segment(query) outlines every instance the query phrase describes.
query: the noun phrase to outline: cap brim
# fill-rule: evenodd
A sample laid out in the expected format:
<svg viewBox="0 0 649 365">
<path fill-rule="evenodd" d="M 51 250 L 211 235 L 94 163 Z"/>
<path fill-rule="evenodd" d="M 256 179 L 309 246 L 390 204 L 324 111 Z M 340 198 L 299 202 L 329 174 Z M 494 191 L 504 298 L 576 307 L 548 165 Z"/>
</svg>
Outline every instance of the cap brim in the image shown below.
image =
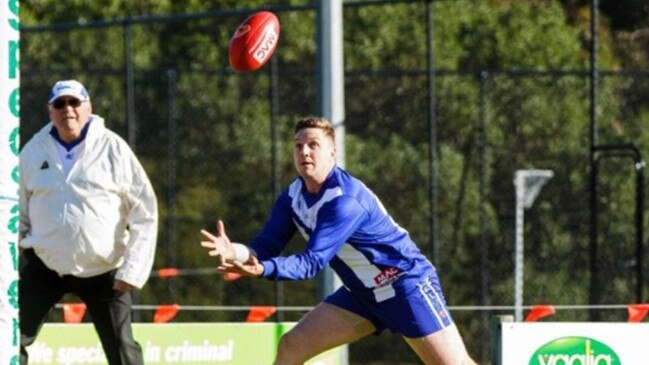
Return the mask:
<svg viewBox="0 0 649 365">
<path fill-rule="evenodd" d="M 84 96 L 77 93 L 64 91 L 59 94 L 56 95 L 49 100 L 48 103 L 50 103 L 59 98 L 64 96 L 68 96 L 73 97 L 79 100 L 84 101 L 89 100 L 89 98 L 87 98 Z"/>
</svg>

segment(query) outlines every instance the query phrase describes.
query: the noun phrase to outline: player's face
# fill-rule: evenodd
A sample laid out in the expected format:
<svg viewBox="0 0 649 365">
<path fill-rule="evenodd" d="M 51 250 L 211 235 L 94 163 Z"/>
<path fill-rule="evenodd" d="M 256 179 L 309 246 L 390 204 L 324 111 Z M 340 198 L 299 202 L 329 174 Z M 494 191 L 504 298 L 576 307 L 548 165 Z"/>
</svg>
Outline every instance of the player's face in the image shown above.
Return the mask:
<svg viewBox="0 0 649 365">
<path fill-rule="evenodd" d="M 87 122 L 92 112 L 90 101 L 81 101 L 75 98 L 68 96 L 63 96 L 48 104 L 48 111 L 50 118 L 53 122 L 61 138 L 67 142 L 71 142 L 79 137 L 83 128 Z"/>
<path fill-rule="evenodd" d="M 322 129 L 316 128 L 306 128 L 296 132 L 294 143 L 294 160 L 295 166 L 298 172 L 306 182 L 308 190 L 313 192 L 311 187 L 318 187 L 323 183 L 335 164 L 335 149 L 334 142 Z"/>
</svg>

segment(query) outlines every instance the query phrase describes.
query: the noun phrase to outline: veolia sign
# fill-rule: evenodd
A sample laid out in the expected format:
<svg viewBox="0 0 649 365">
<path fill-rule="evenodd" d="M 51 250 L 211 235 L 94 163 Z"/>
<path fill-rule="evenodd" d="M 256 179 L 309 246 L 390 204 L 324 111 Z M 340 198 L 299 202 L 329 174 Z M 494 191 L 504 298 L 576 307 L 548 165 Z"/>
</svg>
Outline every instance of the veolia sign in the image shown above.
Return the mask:
<svg viewBox="0 0 649 365">
<path fill-rule="evenodd" d="M 603 322 L 501 322 L 500 327 L 500 361 L 497 365 L 642 365 L 649 364 L 649 323 Z"/>
<path fill-rule="evenodd" d="M 608 345 L 591 338 L 574 336 L 576 337 L 563 337 L 554 340 L 541 346 L 532 356 L 529 365 L 620 365 L 621 363 L 618 355 Z"/>
</svg>

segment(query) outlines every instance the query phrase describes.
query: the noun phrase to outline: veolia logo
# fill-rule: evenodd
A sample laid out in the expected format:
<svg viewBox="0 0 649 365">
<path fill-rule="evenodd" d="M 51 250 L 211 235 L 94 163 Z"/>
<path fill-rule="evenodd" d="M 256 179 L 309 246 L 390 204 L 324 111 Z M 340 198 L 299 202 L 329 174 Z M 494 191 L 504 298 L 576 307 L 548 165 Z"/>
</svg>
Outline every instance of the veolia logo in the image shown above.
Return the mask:
<svg viewBox="0 0 649 365">
<path fill-rule="evenodd" d="M 583 337 L 562 337 L 554 340 L 542 346 L 535 352 L 530 360 L 529 365 L 622 365 L 617 354 L 609 347 L 605 344 L 589 338 Z"/>
</svg>

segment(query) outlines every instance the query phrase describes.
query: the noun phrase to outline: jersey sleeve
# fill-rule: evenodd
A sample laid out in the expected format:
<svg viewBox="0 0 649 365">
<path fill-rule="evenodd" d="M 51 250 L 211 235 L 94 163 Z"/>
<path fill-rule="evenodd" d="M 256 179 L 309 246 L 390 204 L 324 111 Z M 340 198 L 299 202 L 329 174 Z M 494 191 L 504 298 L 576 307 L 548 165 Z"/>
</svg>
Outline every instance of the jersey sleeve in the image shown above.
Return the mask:
<svg viewBox="0 0 649 365">
<path fill-rule="evenodd" d="M 31 169 L 29 169 L 30 163 L 33 159 L 29 153 L 31 144 L 27 144 L 25 148 L 21 151 L 19 161 L 19 208 L 19 242 L 31 232 L 31 223 L 29 213 L 29 202 L 32 193 L 28 186 L 27 182 L 31 176 Z"/>
<path fill-rule="evenodd" d="M 326 265 L 358 228 L 367 218 L 367 213 L 355 199 L 346 196 L 342 196 L 323 205 L 318 214 L 316 226 L 310 236 L 305 250 L 297 254 L 283 257 L 277 257 L 261 261 L 264 266 L 264 277 L 274 280 L 303 280 L 313 278 Z"/>
<path fill-rule="evenodd" d="M 154 261 L 157 242 L 158 222 L 158 208 L 155 193 L 144 169 L 132 151 L 123 142 L 122 184 L 123 188 L 123 198 L 128 209 L 127 219 L 129 230 L 129 237 L 123 263 L 116 273 L 116 279 L 122 280 L 138 288 L 142 288 L 149 277 Z"/>
<path fill-rule="evenodd" d="M 249 245 L 257 254 L 258 260 L 263 260 L 278 256 L 296 232 L 296 228 L 291 215 L 290 199 L 285 191 L 276 201 L 272 209 L 270 217 L 262 230 Z"/>
</svg>

